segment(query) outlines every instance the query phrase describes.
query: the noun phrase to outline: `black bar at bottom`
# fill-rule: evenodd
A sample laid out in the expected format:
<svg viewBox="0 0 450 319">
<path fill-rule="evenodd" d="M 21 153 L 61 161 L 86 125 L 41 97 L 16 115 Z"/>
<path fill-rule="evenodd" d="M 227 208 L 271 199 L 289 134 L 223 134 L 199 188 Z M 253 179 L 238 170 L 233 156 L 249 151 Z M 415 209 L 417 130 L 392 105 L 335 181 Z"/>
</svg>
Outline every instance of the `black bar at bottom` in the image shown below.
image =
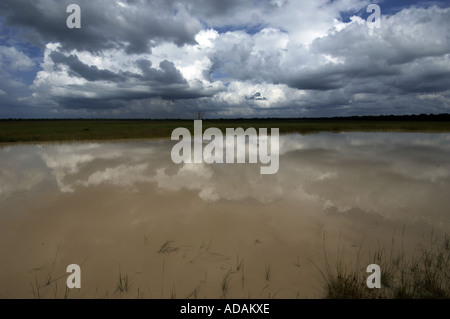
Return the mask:
<svg viewBox="0 0 450 319">
<path fill-rule="evenodd" d="M 0 307 L 4 313 L 12 312 L 15 316 L 27 313 L 61 317 L 65 315 L 78 316 L 83 318 L 87 315 L 99 315 L 103 318 L 122 316 L 127 318 L 134 314 L 146 318 L 246 318 L 308 318 L 321 315 L 366 317 L 366 315 L 389 316 L 398 314 L 402 316 L 415 314 L 425 309 L 432 310 L 432 313 L 437 314 L 447 309 L 450 304 L 449 300 L 320 300 L 316 299 L 306 300 L 190 300 L 121 300 L 114 299 L 87 300 L 0 300 Z"/>
</svg>

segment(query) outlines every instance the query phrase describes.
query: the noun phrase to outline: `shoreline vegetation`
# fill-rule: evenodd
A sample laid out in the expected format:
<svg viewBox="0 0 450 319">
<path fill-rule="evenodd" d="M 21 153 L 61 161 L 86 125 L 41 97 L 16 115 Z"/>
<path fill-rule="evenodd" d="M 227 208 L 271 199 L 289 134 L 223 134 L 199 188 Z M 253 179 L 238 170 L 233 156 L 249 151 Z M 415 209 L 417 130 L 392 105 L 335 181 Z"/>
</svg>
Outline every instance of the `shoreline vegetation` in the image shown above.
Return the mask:
<svg viewBox="0 0 450 319">
<path fill-rule="evenodd" d="M 343 246 L 339 246 L 337 253 L 326 249 L 324 236 L 323 260 L 317 264 L 311 261 L 317 268 L 317 278 L 322 278 L 324 289 L 322 299 L 450 299 L 450 275 L 448 271 L 450 264 L 450 237 L 445 233 L 433 232 L 423 234 L 423 238 L 412 251 L 403 247 L 404 229 L 403 233 L 401 238 L 396 238 L 395 231 L 390 245 L 379 245 L 368 249 L 362 240 L 355 253 L 349 255 Z M 137 281 L 118 265 L 118 275 L 109 282 L 110 289 L 100 289 L 98 285 L 93 296 L 79 295 L 80 290 L 67 289 L 64 282 L 66 274 L 54 274 L 57 252 L 49 272 L 36 276 L 30 284 L 30 294 L 25 298 L 44 299 L 91 299 L 192 299 L 211 298 L 230 299 L 237 298 L 229 291 L 231 285 L 239 291 L 239 287 L 244 290 L 244 283 L 249 270 L 245 268 L 245 256 L 237 255 L 236 260 L 224 274 L 222 281 L 211 283 L 216 285 L 216 294 L 212 296 L 204 296 L 200 287 L 210 283 L 206 272 L 203 280 L 187 296 L 177 293 L 176 284 L 165 275 L 165 268 L 171 261 L 165 259 L 171 254 L 178 251 L 179 247 L 171 240 L 166 240 L 155 254 L 155 259 L 162 258 L 161 279 L 161 287 L 156 283 L 148 285 Z M 271 279 L 273 272 L 270 264 L 260 265 L 266 269 L 260 279 L 261 291 L 255 295 L 248 295 L 248 299 L 277 299 L 279 293 L 287 288 L 272 287 Z M 379 265 L 381 270 L 381 287 L 377 289 L 369 289 L 366 284 L 367 277 L 366 266 L 369 261 Z M 289 299 L 300 299 L 300 291 L 292 290 Z M 163 293 L 166 287 L 170 292 Z M 250 272 L 258 271 L 253 268 Z"/>
<path fill-rule="evenodd" d="M 33 142 L 53 142 L 103 140 L 151 139 L 158 138 L 170 138 L 172 131 L 179 127 L 186 127 L 193 133 L 194 123 L 192 119 L 180 120 L 164 119 L 160 120 L 146 119 L 0 119 L 0 143 Z M 225 128 L 234 128 L 241 127 L 245 129 L 252 127 L 256 129 L 263 128 L 279 128 L 281 134 L 288 134 L 292 133 L 307 134 L 323 132 L 408 132 L 441 133 L 450 132 L 450 114 L 428 115 L 423 114 L 419 115 L 395 116 L 366 116 L 319 118 L 269 118 L 261 119 L 257 118 L 241 119 L 203 119 L 203 128 L 216 127 L 225 132 Z"/>
<path fill-rule="evenodd" d="M 432 232 L 423 236 L 423 240 L 410 252 L 403 247 L 404 227 L 399 246 L 393 234 L 391 247 L 379 246 L 369 251 L 369 262 L 380 266 L 381 272 L 381 289 L 367 289 L 366 280 L 368 274 L 364 271 L 367 263 L 361 262 L 362 253 L 361 244 L 355 256 L 346 261 L 342 252 L 338 252 L 337 258 L 330 258 L 324 248 L 324 267 L 318 268 L 326 284 L 326 294 L 325 298 L 330 299 L 450 299 L 450 293 L 450 237 L 445 233 Z"/>
</svg>

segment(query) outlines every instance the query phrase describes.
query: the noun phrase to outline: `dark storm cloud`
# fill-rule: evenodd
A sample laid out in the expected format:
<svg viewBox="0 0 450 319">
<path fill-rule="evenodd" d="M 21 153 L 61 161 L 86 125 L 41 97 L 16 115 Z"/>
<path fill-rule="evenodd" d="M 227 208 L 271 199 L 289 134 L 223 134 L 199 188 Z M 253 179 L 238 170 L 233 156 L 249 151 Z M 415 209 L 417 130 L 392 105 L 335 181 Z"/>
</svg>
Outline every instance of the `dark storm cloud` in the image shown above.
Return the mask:
<svg viewBox="0 0 450 319">
<path fill-rule="evenodd" d="M 43 81 L 38 81 L 32 86 L 38 91 L 42 97 L 46 97 L 50 100 L 68 110 L 116 110 L 127 107 L 131 101 L 158 98 L 165 100 L 194 99 L 211 96 L 218 91 L 206 91 L 202 87 L 192 88 L 172 62 L 164 60 L 159 63 L 157 68 L 153 68 L 150 60 L 140 59 L 135 61 L 134 72 L 121 70 L 114 72 L 108 69 L 101 69 L 97 66 L 84 63 L 76 54 L 67 55 L 62 52 L 58 51 L 59 47 L 55 47 L 47 54 L 45 71 L 42 71 Z M 59 74 L 60 79 L 54 79 L 47 82 L 47 74 Z M 74 78 L 86 80 L 81 82 Z M 59 89 L 54 91 L 55 86 Z"/>
<path fill-rule="evenodd" d="M 152 45 L 165 41 L 171 41 L 179 45 L 187 43 L 194 43 L 194 37 L 201 27 L 199 22 L 194 18 L 178 10 L 174 2 L 158 1 L 123 1 L 129 8 L 123 7 L 116 1 L 99 0 L 95 1 L 80 0 L 75 2 L 81 7 L 81 29 L 67 29 L 66 20 L 69 15 L 66 11 L 67 6 L 75 1 L 68 0 L 59 1 L 55 0 L 1 0 L 0 5 L 0 14 L 6 18 L 6 24 L 18 28 L 23 36 L 34 44 L 42 47 L 49 42 L 60 42 L 66 50 L 74 49 L 95 52 L 110 48 L 124 48 L 129 54 L 149 51 Z"/>
<path fill-rule="evenodd" d="M 207 23 L 209 27 L 229 27 L 232 29 L 240 29 L 245 30 L 256 26 L 267 25 L 267 21 L 265 21 L 263 12 L 267 12 L 272 11 L 278 8 L 273 1 L 265 0 L 250 1 L 246 0 L 229 0 L 225 1 L 221 0 L 192 0 L 187 2 L 188 9 L 191 14 L 198 17 Z"/>
<path fill-rule="evenodd" d="M 112 90 L 108 95 L 96 97 L 97 98 L 69 97 L 54 97 L 53 100 L 60 105 L 64 105 L 64 108 L 71 109 L 105 110 L 111 110 L 126 109 L 129 105 L 131 101 L 136 101 L 157 98 L 171 101 L 196 99 L 198 98 L 205 97 L 205 93 L 195 90 L 191 90 L 185 86 L 163 86 L 155 88 L 149 87 L 146 92 L 134 92 L 126 86 L 121 88 Z"/>
<path fill-rule="evenodd" d="M 337 89 L 345 86 L 348 84 L 348 80 L 345 74 L 337 72 L 333 72 L 330 70 L 307 72 L 310 74 L 303 73 L 299 78 L 299 76 L 289 79 L 284 79 L 279 82 L 284 82 L 291 87 L 302 90 L 318 90 L 323 91 Z"/>
<path fill-rule="evenodd" d="M 159 63 L 160 70 L 155 69 L 150 67 L 152 66 L 151 61 L 140 59 L 137 63 L 143 74 L 142 76 L 138 76 L 143 80 L 156 81 L 162 84 L 167 83 L 172 83 L 185 84 L 187 83 L 180 72 L 176 68 L 172 62 L 165 60 Z"/>
<path fill-rule="evenodd" d="M 64 64 L 68 66 L 72 72 L 81 77 L 89 81 L 98 81 L 100 80 L 117 82 L 119 81 L 123 81 L 124 77 L 114 73 L 108 70 L 101 70 L 95 66 L 89 66 L 83 63 L 79 60 L 77 56 L 72 55 L 66 56 L 59 52 L 51 52 L 50 56 L 55 64 L 56 65 L 60 64 Z"/>
<path fill-rule="evenodd" d="M 429 57 L 421 59 L 415 63 L 408 64 L 408 68 L 405 68 L 400 76 L 388 79 L 392 86 L 399 89 L 403 92 L 418 93 L 432 93 L 449 91 L 450 85 L 450 56 L 447 55 L 439 58 L 433 57 Z"/>
<path fill-rule="evenodd" d="M 78 57 L 74 55 L 67 56 L 60 52 L 55 51 L 50 54 L 50 56 L 56 66 L 60 64 L 67 65 L 72 73 L 85 79 L 88 81 L 100 81 L 125 82 L 129 79 L 136 79 L 148 82 L 156 82 L 160 85 L 177 84 L 187 84 L 187 82 L 176 68 L 172 62 L 165 60 L 159 63 L 160 70 L 151 67 L 151 61 L 145 60 L 140 60 L 136 62 L 142 71 L 142 75 L 137 73 L 125 72 L 115 73 L 109 70 L 101 70 L 96 66 L 89 66 L 80 61 Z"/>
</svg>

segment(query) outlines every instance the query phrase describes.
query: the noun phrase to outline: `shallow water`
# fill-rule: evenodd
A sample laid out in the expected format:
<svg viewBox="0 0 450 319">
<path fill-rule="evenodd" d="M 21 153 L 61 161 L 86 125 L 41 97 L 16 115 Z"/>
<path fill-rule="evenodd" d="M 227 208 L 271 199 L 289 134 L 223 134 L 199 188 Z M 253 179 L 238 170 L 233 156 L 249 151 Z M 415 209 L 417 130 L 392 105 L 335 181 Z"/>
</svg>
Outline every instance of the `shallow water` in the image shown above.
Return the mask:
<svg viewBox="0 0 450 319">
<path fill-rule="evenodd" d="M 414 245 L 426 231 L 450 232 L 450 134 L 374 133 L 323 133 L 310 135 L 280 135 L 279 172 L 273 175 L 260 175 L 260 164 L 173 164 L 170 155 L 173 141 L 151 141 L 3 146 L 0 153 L 0 298 L 33 298 L 38 290 L 41 298 L 64 297 L 67 264 L 80 264 L 82 272 L 82 288 L 68 291 L 70 297 L 93 298 L 166 298 L 207 297 L 268 298 L 322 297 L 324 293 L 324 281 L 317 269 L 323 258 L 324 246 L 333 254 L 339 245 L 352 249 L 363 241 L 368 252 L 375 245 L 391 239 L 396 230 L 405 228 L 404 243 Z M 129 291 L 117 290 L 118 269 L 130 279 Z M 224 280 L 229 282 L 226 291 L 222 289 Z"/>
</svg>

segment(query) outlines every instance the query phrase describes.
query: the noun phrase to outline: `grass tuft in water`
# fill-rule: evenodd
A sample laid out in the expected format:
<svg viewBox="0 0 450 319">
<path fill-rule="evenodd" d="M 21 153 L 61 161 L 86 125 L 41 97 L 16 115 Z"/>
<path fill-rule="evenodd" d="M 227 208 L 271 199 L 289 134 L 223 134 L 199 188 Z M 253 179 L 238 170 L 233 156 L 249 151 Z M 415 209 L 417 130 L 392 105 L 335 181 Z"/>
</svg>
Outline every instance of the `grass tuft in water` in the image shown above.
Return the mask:
<svg viewBox="0 0 450 319">
<path fill-rule="evenodd" d="M 396 252 L 394 248 L 394 239 L 388 253 L 386 251 L 386 247 L 379 246 L 373 253 L 369 254 L 371 263 L 378 264 L 381 270 L 381 289 L 369 289 L 366 283 L 367 275 L 365 267 L 360 267 L 359 263 L 345 262 L 339 253 L 337 260 L 331 260 L 325 251 L 325 269 L 320 271 L 326 282 L 327 292 L 326 298 L 337 299 L 366 299 L 370 298 L 397 299 L 446 299 L 450 298 L 450 259 L 449 238 L 446 234 L 441 236 L 433 232 L 408 256 L 403 247 L 403 239 L 400 251 Z"/>
</svg>

